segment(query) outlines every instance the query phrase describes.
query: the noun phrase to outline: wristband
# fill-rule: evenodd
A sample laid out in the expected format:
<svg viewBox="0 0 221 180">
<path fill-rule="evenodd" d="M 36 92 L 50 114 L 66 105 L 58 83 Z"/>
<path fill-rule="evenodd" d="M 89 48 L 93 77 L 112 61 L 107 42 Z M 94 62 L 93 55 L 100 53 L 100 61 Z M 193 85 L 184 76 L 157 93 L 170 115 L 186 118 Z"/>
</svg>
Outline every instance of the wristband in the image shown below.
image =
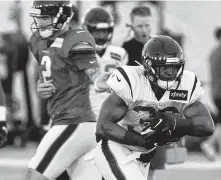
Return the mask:
<svg viewBox="0 0 221 180">
<path fill-rule="evenodd" d="M 145 147 L 145 140 L 141 135 L 133 133 L 134 132 L 126 131 L 124 136 L 121 142 L 124 144 L 137 146 L 144 147 Z"/>
</svg>

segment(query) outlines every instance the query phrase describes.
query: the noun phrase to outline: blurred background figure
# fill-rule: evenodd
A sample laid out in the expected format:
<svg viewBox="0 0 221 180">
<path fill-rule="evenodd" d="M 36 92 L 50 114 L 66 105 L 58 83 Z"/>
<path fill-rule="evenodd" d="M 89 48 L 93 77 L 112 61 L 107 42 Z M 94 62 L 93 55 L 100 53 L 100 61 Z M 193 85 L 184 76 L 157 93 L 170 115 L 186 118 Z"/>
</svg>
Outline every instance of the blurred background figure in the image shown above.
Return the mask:
<svg viewBox="0 0 221 180">
<path fill-rule="evenodd" d="M 14 21 L 16 29 L 11 32 L 5 32 L 1 34 L 2 46 L 1 44 L 0 51 L 2 60 L 5 64 L 5 66 L 2 70 L 2 72 L 5 75 L 1 77 L 2 85 L 6 95 L 6 104 L 8 111 L 8 124 L 9 128 L 8 143 L 15 143 L 19 146 L 23 145 L 28 136 L 31 135 L 30 131 L 26 131 L 26 128 L 31 129 L 36 128 L 32 115 L 32 110 L 30 94 L 30 88 L 28 80 L 27 68 L 27 64 L 29 59 L 29 52 L 27 40 L 22 30 L 21 17 L 22 11 L 21 2 L 18 0 L 12 4 L 9 14 L 9 20 Z M 12 89 L 15 77 L 19 73 L 21 74 L 25 97 L 25 102 L 23 102 L 26 106 L 27 111 L 22 113 L 26 113 L 27 119 L 21 119 L 16 116 L 16 111 L 20 111 L 21 106 L 20 102 L 13 96 L 13 89 Z"/>
<path fill-rule="evenodd" d="M 216 159 L 217 153 L 216 146 L 214 145 L 218 144 L 218 149 L 220 152 L 221 146 L 221 92 L 220 94 L 221 86 L 221 37 L 221 27 L 217 27 L 214 32 L 214 37 L 217 41 L 217 45 L 213 48 L 210 54 L 209 60 L 211 73 L 211 90 L 213 101 L 216 107 L 218 112 L 216 120 L 216 123 L 215 130 L 212 136 L 211 135 L 208 139 L 201 143 L 201 149 L 205 156 L 207 158 L 211 161 L 215 161 Z"/>
<path fill-rule="evenodd" d="M 117 25 L 118 25 L 118 24 L 120 21 L 120 15 L 119 15 L 117 3 L 118 5 L 119 1 L 108 1 L 104 0 L 106 1 L 101 1 L 100 0 L 99 5 L 104 8 L 113 16 L 114 24 Z"/>
<path fill-rule="evenodd" d="M 125 65 L 127 64 L 128 60 L 127 52 L 121 47 L 112 45 L 111 43 L 113 35 L 114 27 L 115 27 L 114 20 L 113 16 L 108 11 L 101 7 L 96 7 L 89 9 L 83 18 L 83 22 L 82 23 L 83 27 L 89 31 L 94 38 L 96 44 L 96 48 L 97 58 L 99 66 L 101 73 L 110 73 L 114 71 L 118 66 Z M 96 115 L 98 115 L 99 111 L 104 99 L 108 96 L 109 92 L 102 92 L 105 90 L 101 89 L 98 89 L 96 86 L 92 85 L 91 87 L 91 91 L 90 95 L 92 107 Z"/>
<path fill-rule="evenodd" d="M 127 51 L 129 59 L 128 64 L 129 65 L 139 65 L 134 61 L 141 63 L 141 55 L 142 49 L 144 45 L 150 37 L 152 25 L 152 20 L 151 11 L 149 7 L 145 6 L 140 6 L 133 8 L 133 9 L 130 14 L 130 16 L 131 24 L 126 25 L 131 28 L 131 29 L 134 33 L 134 37 L 131 39 L 123 43 L 122 47 Z"/>
</svg>

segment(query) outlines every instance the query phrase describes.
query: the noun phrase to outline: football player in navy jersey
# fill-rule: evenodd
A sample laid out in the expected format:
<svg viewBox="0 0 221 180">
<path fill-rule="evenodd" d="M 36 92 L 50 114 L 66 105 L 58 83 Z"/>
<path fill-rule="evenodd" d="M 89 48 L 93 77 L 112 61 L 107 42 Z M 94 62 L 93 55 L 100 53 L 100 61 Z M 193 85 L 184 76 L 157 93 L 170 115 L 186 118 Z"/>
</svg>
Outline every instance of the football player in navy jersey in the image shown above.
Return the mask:
<svg viewBox="0 0 221 180">
<path fill-rule="evenodd" d="M 126 66 L 118 67 L 116 71 L 109 77 L 107 83 L 112 90 L 111 94 L 104 102 L 100 111 L 96 130 L 98 144 L 95 150 L 95 161 L 97 166 L 105 180 L 125 179 L 130 180 L 138 179 L 141 180 L 146 180 L 149 167 L 149 160 L 153 157 L 156 147 L 175 142 L 186 135 L 198 137 L 205 136 L 209 136 L 213 133 L 214 125 L 210 114 L 207 108 L 200 100 L 204 92 L 199 80 L 194 73 L 184 69 L 185 61 L 182 50 L 178 43 L 170 37 L 166 36 L 157 36 L 150 39 L 145 45 L 142 52 L 143 65 L 139 66 Z"/>
<path fill-rule="evenodd" d="M 94 81 L 99 74 L 99 70 L 95 54 L 95 43 L 93 38 L 89 32 L 78 28 L 70 29 L 68 24 L 73 15 L 71 1 L 40 1 L 34 0 L 30 15 L 34 21 L 31 27 L 33 34 L 30 40 L 30 49 L 37 60 L 39 64 L 39 70 L 40 78 L 37 85 L 37 90 L 41 98 L 47 99 L 47 109 L 52 123 L 51 127 L 42 140 L 37 149 L 36 153 L 29 163 L 27 172 L 26 179 L 31 180 L 47 180 L 56 178 L 67 169 L 71 179 L 87 179 L 91 174 L 92 168 L 87 165 L 84 161 L 83 155 L 96 145 L 95 136 L 95 125 L 96 119 L 91 107 L 89 96 L 90 83 Z"/>
</svg>

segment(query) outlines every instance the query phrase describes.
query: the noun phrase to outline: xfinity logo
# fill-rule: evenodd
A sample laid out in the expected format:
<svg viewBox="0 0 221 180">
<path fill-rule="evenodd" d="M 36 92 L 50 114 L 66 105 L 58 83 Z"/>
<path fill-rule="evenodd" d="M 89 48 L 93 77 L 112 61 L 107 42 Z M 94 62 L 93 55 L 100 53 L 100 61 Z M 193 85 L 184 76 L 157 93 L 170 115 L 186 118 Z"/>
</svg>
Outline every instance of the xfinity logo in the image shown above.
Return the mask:
<svg viewBox="0 0 221 180">
<path fill-rule="evenodd" d="M 170 93 L 169 99 L 176 100 L 187 100 L 188 95 L 188 91 L 184 90 L 171 90 Z"/>
</svg>

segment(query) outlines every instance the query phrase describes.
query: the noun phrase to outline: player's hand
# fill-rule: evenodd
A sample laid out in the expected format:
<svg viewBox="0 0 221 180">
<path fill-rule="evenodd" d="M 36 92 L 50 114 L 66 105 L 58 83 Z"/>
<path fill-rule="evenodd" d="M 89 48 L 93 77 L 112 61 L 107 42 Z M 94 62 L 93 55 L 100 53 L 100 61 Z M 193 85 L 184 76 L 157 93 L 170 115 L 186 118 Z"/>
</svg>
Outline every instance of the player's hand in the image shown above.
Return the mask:
<svg viewBox="0 0 221 180">
<path fill-rule="evenodd" d="M 106 83 L 108 79 L 112 73 L 110 72 L 106 72 L 102 73 L 99 77 L 98 76 L 94 83 L 95 88 L 96 90 L 101 92 L 105 91 L 109 91 L 110 89 L 109 85 Z"/>
<path fill-rule="evenodd" d="M 175 136 L 174 136 L 172 131 L 163 132 L 158 130 L 158 131 L 155 132 L 155 139 L 156 137 L 155 141 L 156 141 L 155 145 L 157 146 L 161 146 L 171 144 L 171 143 L 179 141 L 181 137 Z"/>
<path fill-rule="evenodd" d="M 176 126 L 176 119 L 178 118 L 178 114 L 177 113 L 167 112 L 158 112 L 158 115 L 159 119 L 162 119 L 162 123 L 159 125 L 161 130 L 164 132 L 166 132 L 175 130 Z"/>
<path fill-rule="evenodd" d="M 7 139 L 8 131 L 5 125 L 5 122 L 4 125 L 1 121 L 0 123 L 0 147 L 1 147 L 6 143 Z"/>
<path fill-rule="evenodd" d="M 40 97 L 44 99 L 46 99 L 50 98 L 55 90 L 56 90 L 55 87 L 52 82 L 54 81 L 51 80 L 47 82 L 43 82 L 42 80 L 39 80 L 37 84 L 37 91 Z"/>
<path fill-rule="evenodd" d="M 176 126 L 176 122 L 177 114 L 168 112 L 157 112 L 156 116 L 148 118 L 149 119 L 145 120 L 146 124 L 147 122 L 151 125 L 148 126 L 150 126 L 152 130 L 161 130 L 163 132 L 172 131 L 174 130 Z"/>
<path fill-rule="evenodd" d="M 144 135 L 143 136 L 145 140 L 145 148 L 149 149 L 154 147 L 166 145 L 171 144 L 171 143 L 179 141 L 181 137 L 173 136 L 173 133 L 170 131 L 164 132 L 160 130 L 154 130 Z"/>
<path fill-rule="evenodd" d="M 156 131 L 152 130 L 153 131 L 150 131 L 146 133 L 143 135 L 142 135 L 145 141 L 144 147 L 148 149 L 150 149 L 154 147 L 155 147 L 155 143 L 157 142 L 156 139 L 156 134 L 155 136 Z"/>
</svg>

